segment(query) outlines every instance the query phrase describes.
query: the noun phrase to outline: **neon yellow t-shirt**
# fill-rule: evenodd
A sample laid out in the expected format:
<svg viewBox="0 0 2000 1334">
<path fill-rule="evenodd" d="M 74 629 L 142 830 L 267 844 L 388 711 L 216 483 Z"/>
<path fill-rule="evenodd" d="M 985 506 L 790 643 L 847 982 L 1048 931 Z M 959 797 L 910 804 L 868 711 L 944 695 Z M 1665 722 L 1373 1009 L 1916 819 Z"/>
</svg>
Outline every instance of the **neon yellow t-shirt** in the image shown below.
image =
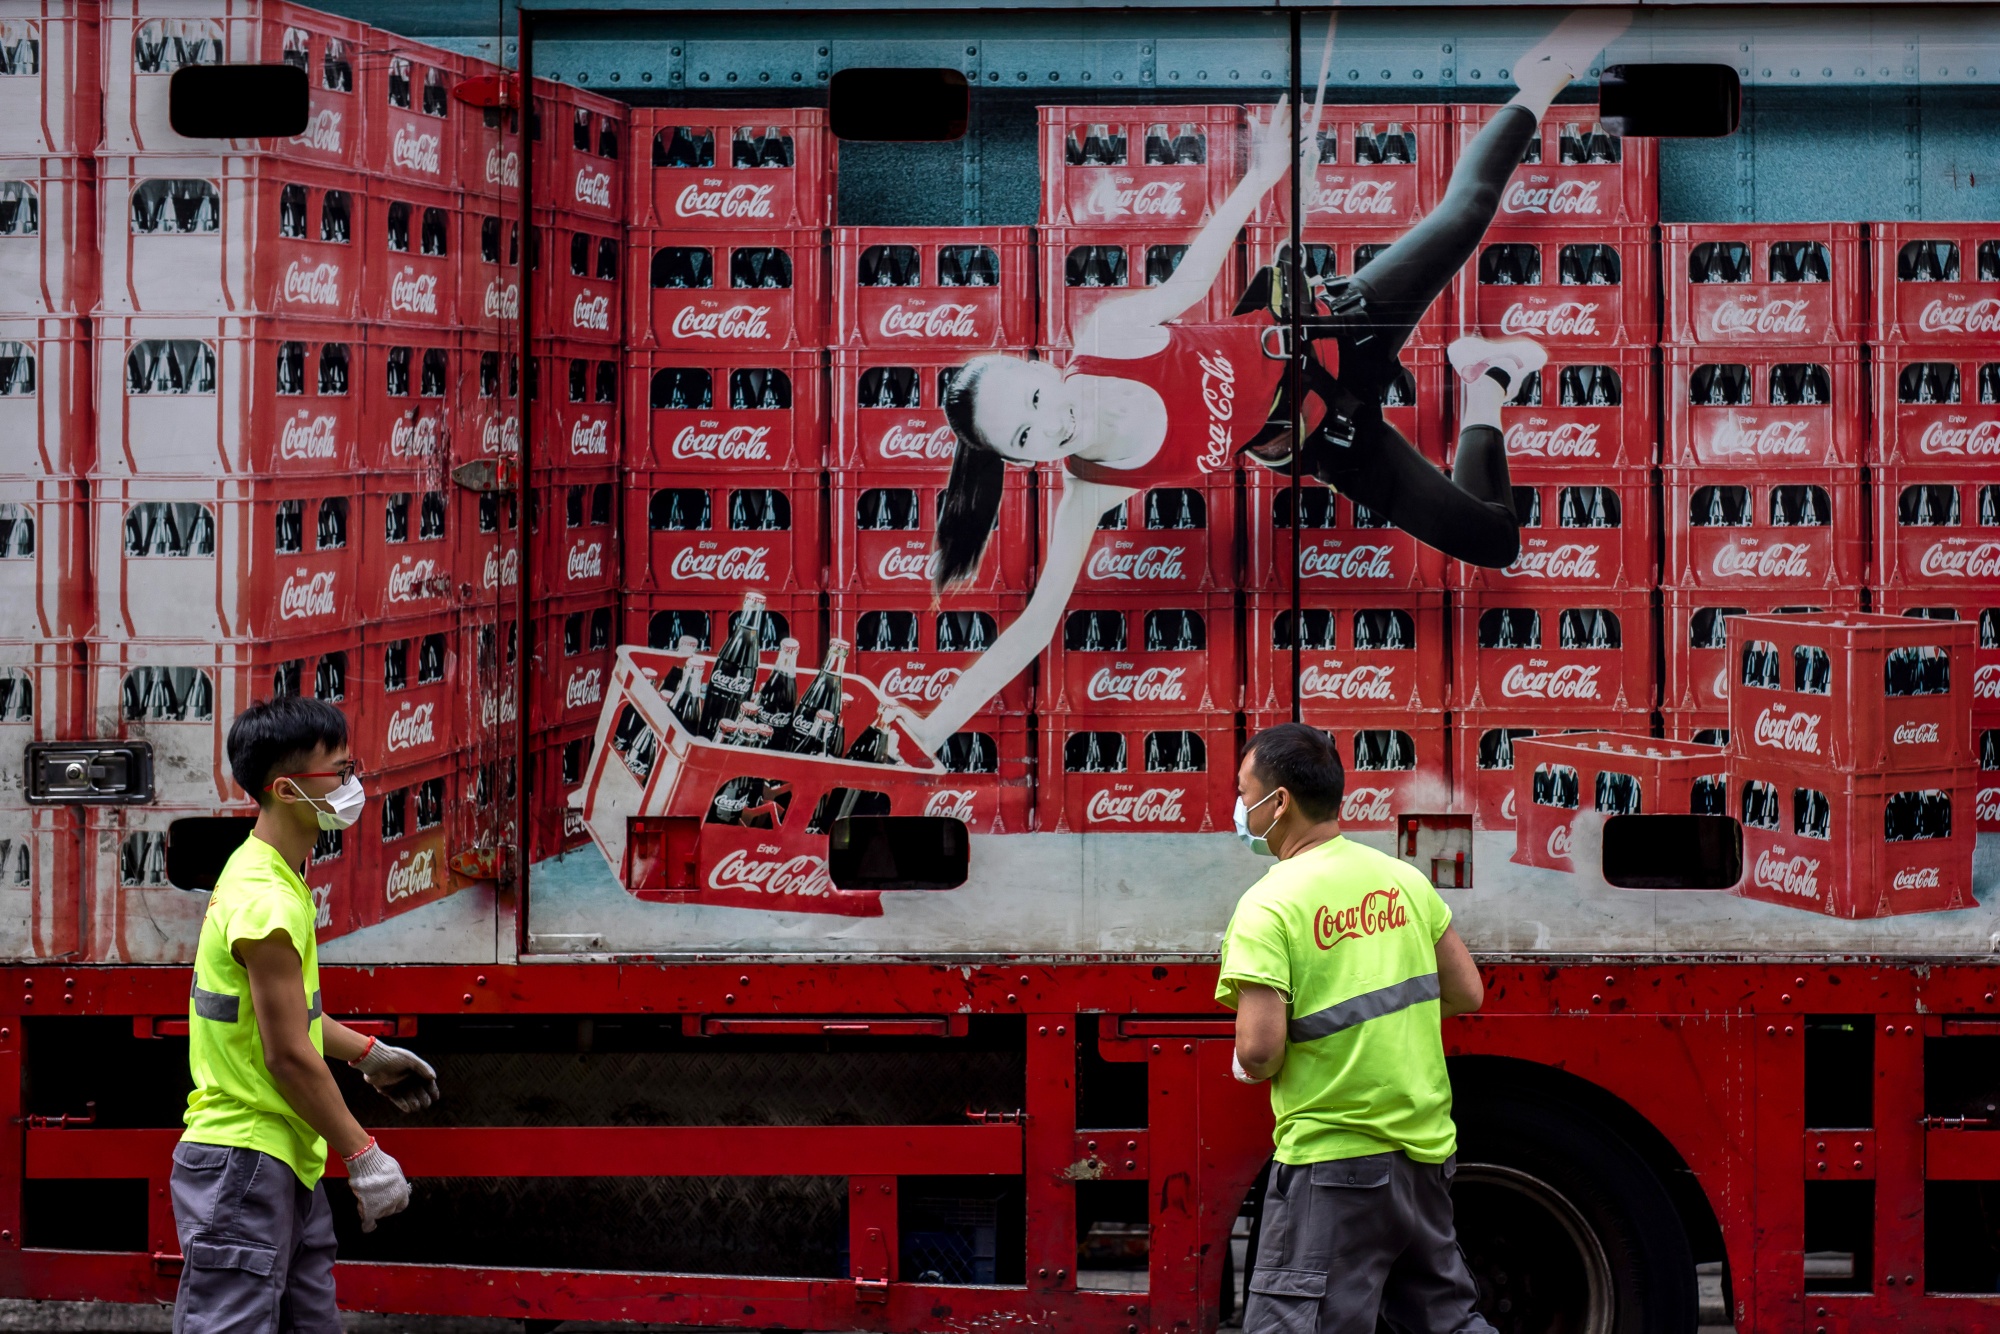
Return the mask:
<svg viewBox="0 0 2000 1334">
<path fill-rule="evenodd" d="M 1269 986 L 1289 996 L 1286 1062 L 1271 1084 L 1277 1161 L 1295 1165 L 1401 1150 L 1419 1162 L 1441 1163 L 1455 1152 L 1456 1141 L 1443 1048 L 1435 945 L 1450 923 L 1450 909 L 1413 866 L 1341 837 L 1275 865 L 1238 903 L 1224 937 L 1216 1000 L 1234 1009 L 1242 982 Z"/>
<path fill-rule="evenodd" d="M 327 1142 L 291 1110 L 264 1064 L 264 1048 L 253 1007 L 247 969 L 231 952 L 236 945 L 284 931 L 303 962 L 301 983 L 308 1005 L 310 1041 L 323 1053 L 320 988 L 314 930 L 317 914 L 310 890 L 274 847 L 252 835 L 233 853 L 217 880 L 200 932 L 189 1012 L 189 1059 L 194 1085 L 184 1117 L 184 1141 L 261 1150 L 287 1163 L 306 1187 L 313 1187 L 326 1169 Z"/>
</svg>

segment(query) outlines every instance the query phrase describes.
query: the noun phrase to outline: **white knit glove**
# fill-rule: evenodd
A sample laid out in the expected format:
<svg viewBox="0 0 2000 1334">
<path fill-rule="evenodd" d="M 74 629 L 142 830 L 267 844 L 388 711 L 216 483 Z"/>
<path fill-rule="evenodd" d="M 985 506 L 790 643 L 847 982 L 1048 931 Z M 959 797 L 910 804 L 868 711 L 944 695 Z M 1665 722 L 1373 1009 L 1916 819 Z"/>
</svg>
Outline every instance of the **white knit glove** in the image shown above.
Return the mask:
<svg viewBox="0 0 2000 1334">
<path fill-rule="evenodd" d="M 345 1159 L 350 1187 L 357 1203 L 363 1232 L 373 1232 L 379 1219 L 398 1213 L 408 1206 L 411 1196 L 410 1185 L 398 1162 L 379 1147 L 372 1136 L 364 1149 L 352 1157 Z"/>
<path fill-rule="evenodd" d="M 348 1064 L 363 1075 L 367 1082 L 405 1113 L 415 1112 L 433 1104 L 440 1096 L 435 1070 L 413 1052 L 371 1039 L 362 1056 Z"/>
</svg>

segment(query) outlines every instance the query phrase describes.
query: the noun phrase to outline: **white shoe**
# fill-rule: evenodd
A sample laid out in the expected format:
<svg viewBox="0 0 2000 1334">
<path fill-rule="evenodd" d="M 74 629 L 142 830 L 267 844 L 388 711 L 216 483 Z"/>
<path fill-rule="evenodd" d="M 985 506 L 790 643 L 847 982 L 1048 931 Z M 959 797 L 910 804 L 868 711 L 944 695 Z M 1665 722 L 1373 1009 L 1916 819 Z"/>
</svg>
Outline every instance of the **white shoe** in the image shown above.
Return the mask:
<svg viewBox="0 0 2000 1334">
<path fill-rule="evenodd" d="M 1555 81 L 1558 85 L 1585 76 L 1604 49 L 1631 25 L 1632 13 L 1623 6 L 1603 6 L 1573 10 L 1549 34 L 1516 61 L 1512 74 L 1517 87 L 1525 90 Z"/>
<path fill-rule="evenodd" d="M 1519 388 L 1528 375 L 1540 371 L 1547 362 L 1547 352 L 1538 342 L 1526 337 L 1490 339 L 1474 334 L 1456 339 L 1448 348 L 1448 359 L 1463 381 L 1469 385 L 1496 368 L 1508 378 L 1507 389 Z"/>
</svg>

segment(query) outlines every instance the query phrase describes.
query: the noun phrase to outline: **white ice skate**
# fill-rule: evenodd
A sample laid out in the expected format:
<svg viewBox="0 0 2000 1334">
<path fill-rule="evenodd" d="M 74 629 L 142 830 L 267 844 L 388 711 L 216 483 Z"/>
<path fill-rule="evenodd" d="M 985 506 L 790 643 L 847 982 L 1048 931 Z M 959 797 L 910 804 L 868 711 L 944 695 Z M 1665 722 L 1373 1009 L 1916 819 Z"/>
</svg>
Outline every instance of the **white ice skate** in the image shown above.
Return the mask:
<svg viewBox="0 0 2000 1334">
<path fill-rule="evenodd" d="M 1463 381 L 1472 384 L 1490 372 L 1497 371 L 1506 377 L 1505 386 L 1510 392 L 1547 363 L 1547 352 L 1539 343 L 1524 336 L 1492 339 L 1470 334 L 1456 340 L 1448 347 L 1448 359 Z"/>
</svg>

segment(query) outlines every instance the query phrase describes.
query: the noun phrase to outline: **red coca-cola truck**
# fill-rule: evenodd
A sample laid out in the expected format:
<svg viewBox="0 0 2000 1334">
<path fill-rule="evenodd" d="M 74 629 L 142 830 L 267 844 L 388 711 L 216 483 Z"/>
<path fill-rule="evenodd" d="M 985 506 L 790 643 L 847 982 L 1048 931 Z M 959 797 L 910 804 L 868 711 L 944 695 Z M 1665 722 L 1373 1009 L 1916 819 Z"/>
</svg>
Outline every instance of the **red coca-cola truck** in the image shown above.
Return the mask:
<svg viewBox="0 0 2000 1334">
<path fill-rule="evenodd" d="M 1498 571 L 1459 564 L 1312 476 L 1201 448 L 1126 485 L 1078 443 L 1092 430 L 1139 431 L 1153 400 L 1199 403 L 1207 445 L 1271 414 L 1199 329 L 1260 321 L 1260 357 L 1288 346 L 1246 284 L 1287 250 L 1333 299 L 1414 222 L 1464 201 L 1447 183 L 1557 14 L 1467 7 L 1239 13 L 1162 4 L 1059 20 L 951 3 L 865 14 L 649 12 L 412 10 L 405 32 L 279 0 L 7 0 L 0 53 L 0 1297 L 171 1302 L 184 1261 L 166 1186 L 187 1087 L 188 974 L 214 873 L 255 810 L 227 765 L 228 725 L 249 701 L 307 691 L 347 712 L 369 803 L 310 863 L 327 1011 L 433 1061 L 444 1100 L 405 1117 L 335 1071 L 416 1186 L 411 1210 L 362 1235 L 333 1164 L 344 1305 L 414 1315 L 907 1334 L 1020 1326 L 1108 1334 L 1209 1334 L 1270 1288 L 1255 1265 L 1272 1128 L 1267 1092 L 1231 1079 L 1232 1016 L 1213 1002 L 1218 943 L 1237 899 L 1269 866 L 1233 834 L 1237 764 L 1250 734 L 1293 718 L 1328 731 L 1346 766 L 1345 833 L 1430 875 L 1482 966 L 1485 1009 L 1445 1024 L 1460 1139 L 1453 1198 L 1482 1313 L 1506 1334 L 2000 1330 L 2000 578 L 2000 220 L 1987 170 L 1999 10 L 1918 8 L 1641 10 L 1544 117 L 1467 261 L 1417 323 L 1382 409 L 1432 467 L 1456 462 L 1468 408 L 1446 348 L 1463 335 L 1533 337 L 1550 355 L 1501 409 L 1522 554 Z M 169 113 L 176 69 L 248 61 L 303 69 L 310 117 L 295 138 L 186 139 Z M 1732 141 L 1647 137 L 1615 102 L 1621 65 L 1723 58 L 1750 109 Z M 910 139 L 839 139 L 842 76 L 943 67 L 969 91 L 965 126 L 924 126 L 926 96 L 877 83 Z M 1119 378 L 1169 316 L 1193 331 L 1187 384 Z M 1247 188 L 1280 96 L 1306 132 L 1296 178 Z"/>
</svg>

